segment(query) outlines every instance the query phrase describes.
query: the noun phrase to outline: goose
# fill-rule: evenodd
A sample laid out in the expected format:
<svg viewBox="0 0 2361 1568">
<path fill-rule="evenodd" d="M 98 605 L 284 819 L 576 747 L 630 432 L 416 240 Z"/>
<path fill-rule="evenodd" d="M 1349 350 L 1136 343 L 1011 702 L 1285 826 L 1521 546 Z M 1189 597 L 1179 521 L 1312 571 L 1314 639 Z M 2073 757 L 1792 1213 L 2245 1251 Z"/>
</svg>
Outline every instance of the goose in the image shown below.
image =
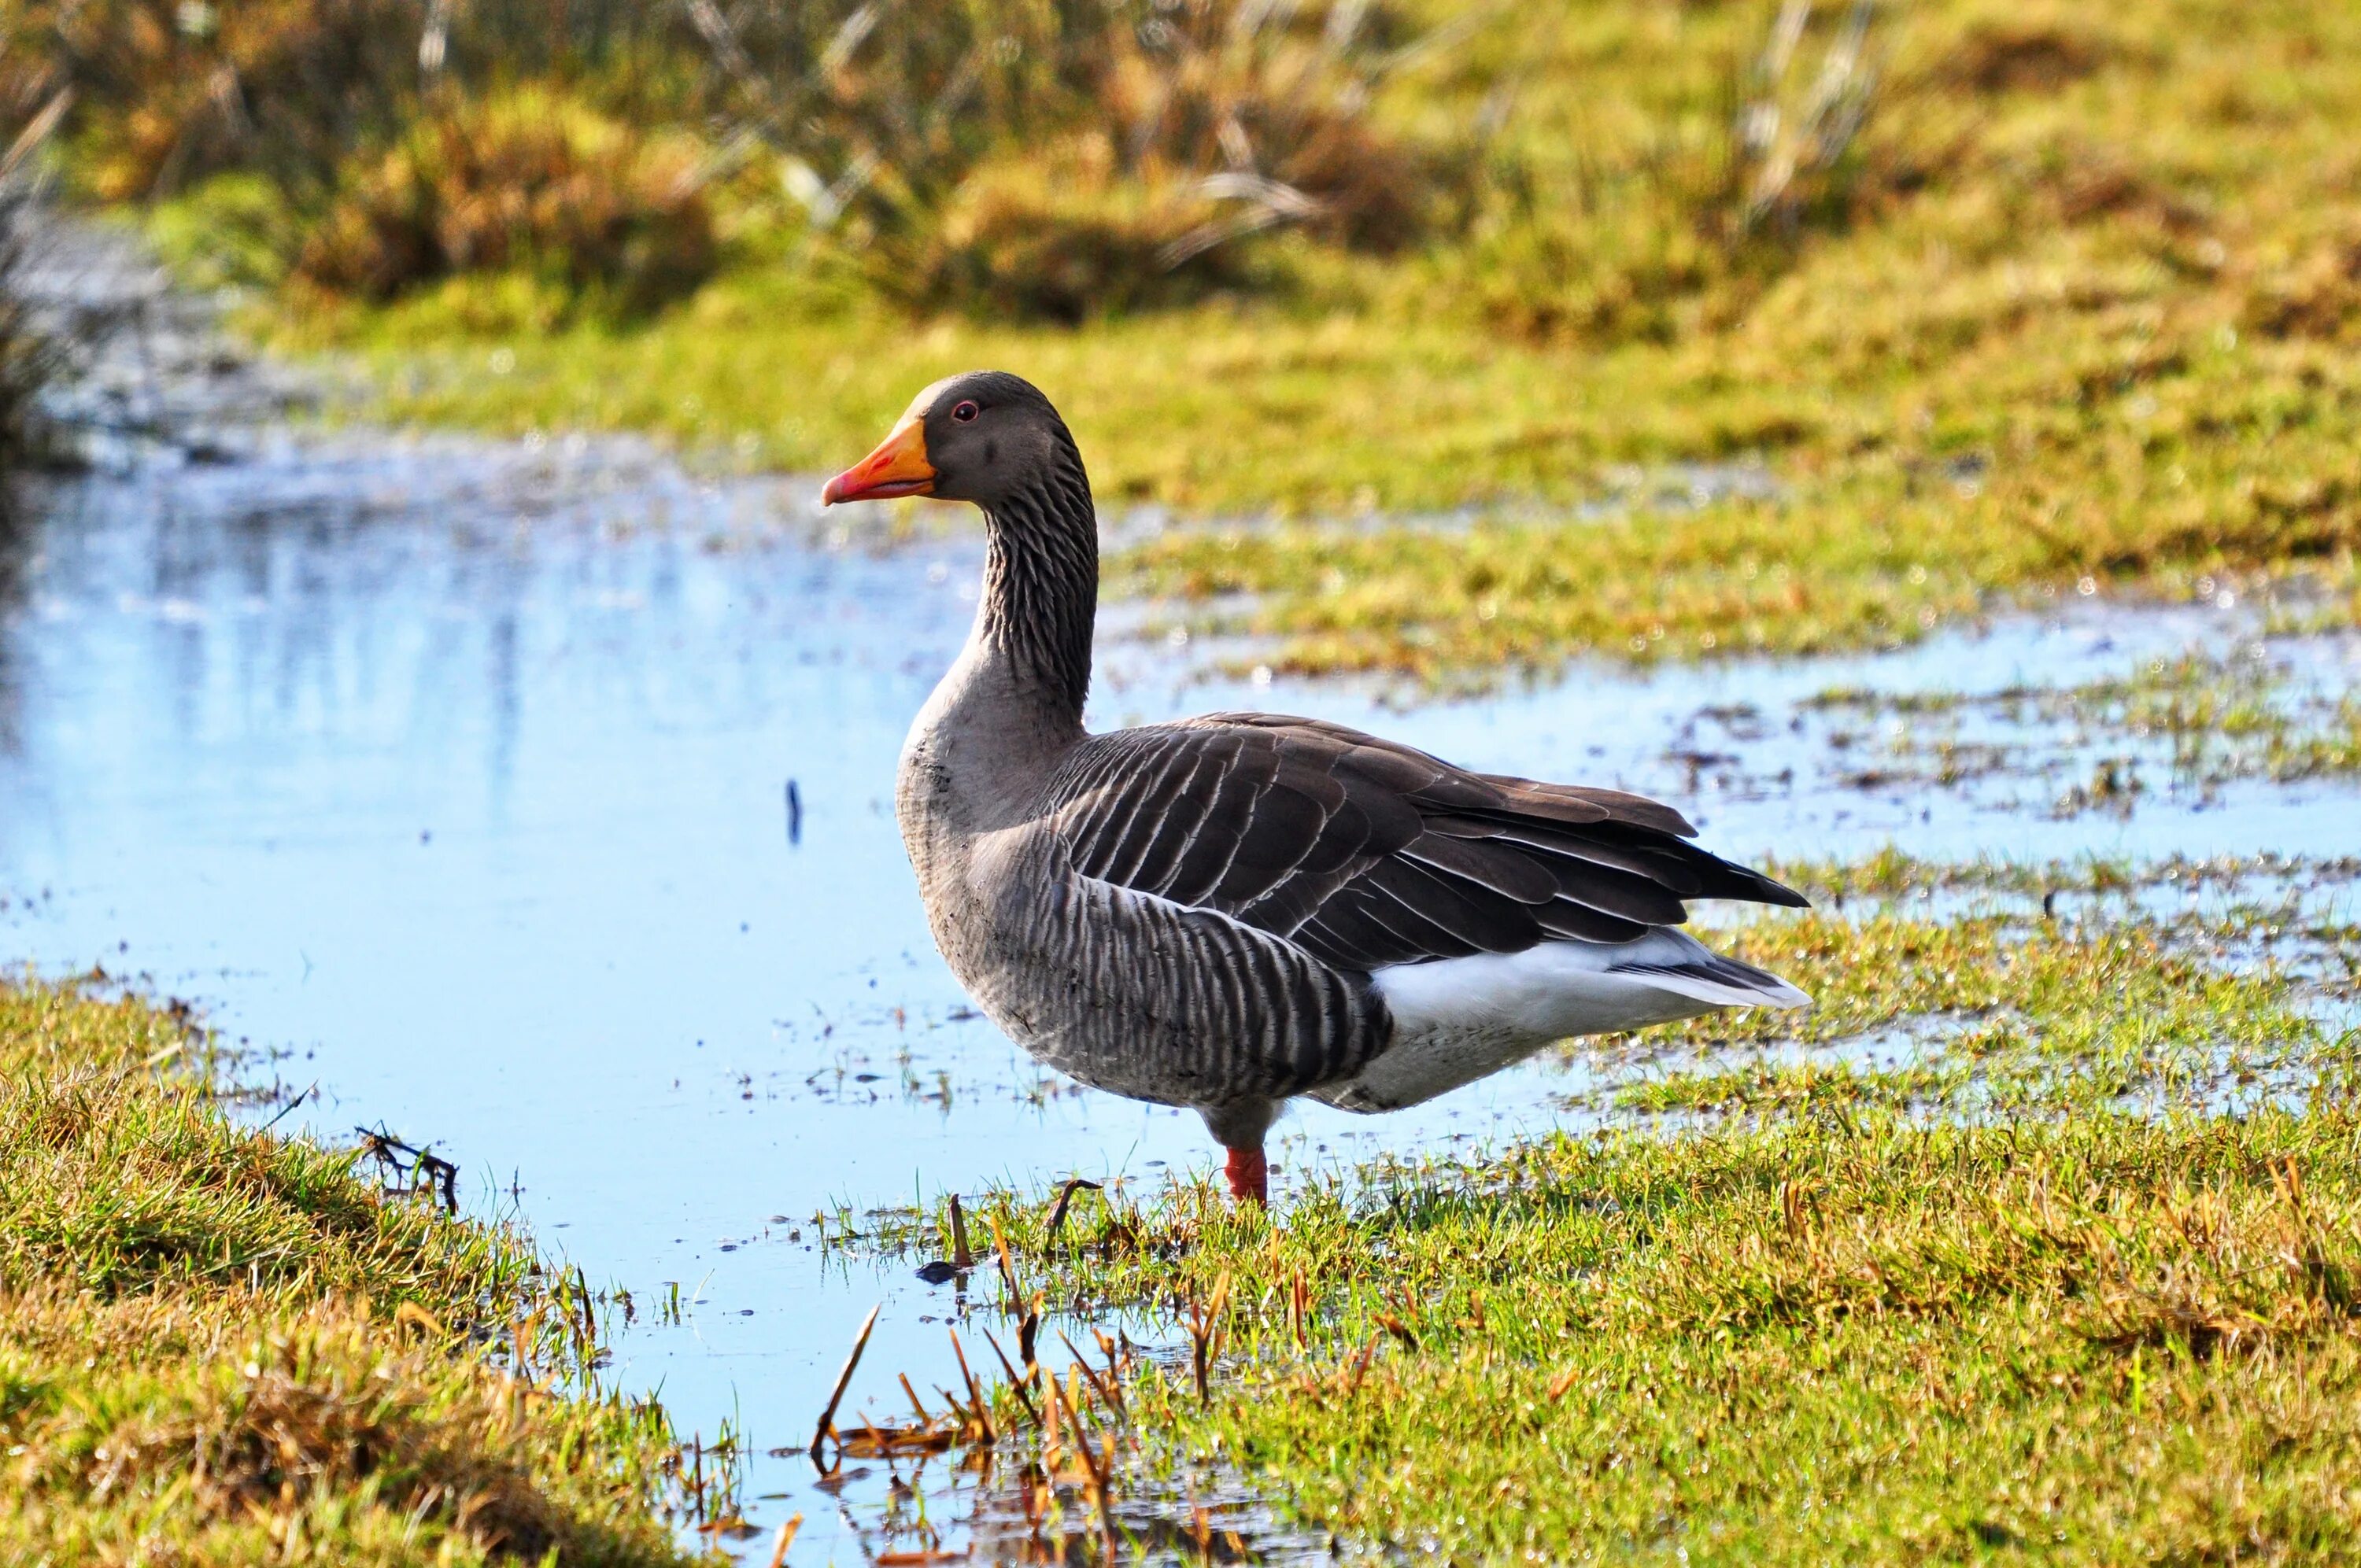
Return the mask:
<svg viewBox="0 0 2361 1568">
<path fill-rule="evenodd" d="M 1235 711 L 1093 734 L 1084 728 L 1098 585 L 1096 510 L 1078 444 L 1048 398 L 1017 375 L 976 370 L 928 386 L 870 455 L 825 484 L 823 505 L 919 495 L 973 503 L 984 515 L 986 547 L 977 615 L 964 646 L 914 721 L 898 764 L 896 815 L 933 937 L 954 976 L 986 1017 L 1039 1061 L 1087 1085 L 1134 1100 L 1193 1108 L 1223 1148 L 1234 1202 L 1268 1203 L 1265 1136 L 1284 1102 L 1301 1095 L 1361 1113 L 1410 1107 L 1491 1074 L 1569 1037 L 1625 1031 L 1731 1008 L 1806 1006 L 1808 996 L 1769 972 L 1713 951 L 1678 929 L 1695 898 L 1805 906 L 1796 892 L 1690 843 L 1696 830 L 1676 809 L 1631 793 L 1468 771 L 1407 746 L 1321 719 Z"/>
</svg>

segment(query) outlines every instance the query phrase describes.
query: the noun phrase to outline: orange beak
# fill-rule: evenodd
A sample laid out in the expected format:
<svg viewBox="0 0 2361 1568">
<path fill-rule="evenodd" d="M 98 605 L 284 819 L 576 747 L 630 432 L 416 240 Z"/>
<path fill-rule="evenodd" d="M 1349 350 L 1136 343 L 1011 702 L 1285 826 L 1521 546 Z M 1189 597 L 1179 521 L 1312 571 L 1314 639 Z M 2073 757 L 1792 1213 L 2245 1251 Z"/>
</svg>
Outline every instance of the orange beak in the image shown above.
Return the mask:
<svg viewBox="0 0 2361 1568">
<path fill-rule="evenodd" d="M 875 450 L 861 462 L 829 481 L 820 495 L 823 505 L 863 499 L 877 499 L 932 494 L 936 473 L 928 459 L 922 422 L 917 414 L 906 415 Z"/>
</svg>

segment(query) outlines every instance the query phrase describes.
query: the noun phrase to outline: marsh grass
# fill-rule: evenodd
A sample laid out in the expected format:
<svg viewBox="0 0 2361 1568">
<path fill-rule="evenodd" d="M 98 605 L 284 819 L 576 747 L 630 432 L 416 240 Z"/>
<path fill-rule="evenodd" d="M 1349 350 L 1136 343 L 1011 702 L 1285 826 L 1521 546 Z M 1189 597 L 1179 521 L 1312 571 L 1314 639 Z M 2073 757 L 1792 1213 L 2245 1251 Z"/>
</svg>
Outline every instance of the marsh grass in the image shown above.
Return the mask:
<svg viewBox="0 0 2361 1568">
<path fill-rule="evenodd" d="M 738 136 L 773 149 L 802 206 L 809 251 L 846 260 L 874 292 L 926 314 L 958 309 L 1000 319 L 1073 324 L 1268 282 L 1248 249 L 1274 230 L 1295 229 L 1361 251 L 1399 251 L 1425 227 L 1442 162 L 1403 141 L 1372 114 L 1372 93 L 1399 53 L 1399 16 L 1362 3 L 1270 6 L 1224 0 L 1040 5 L 987 1 L 925 13 L 826 4 L 767 16 L 691 8 L 724 69 Z"/>
<path fill-rule="evenodd" d="M 1423 1552 L 1460 1561 L 1976 1562 L 2007 1549 L 2078 1560 L 2334 1560 L 2361 1536 L 2354 1481 L 2361 1472 L 2361 1161 L 2352 1097 L 2354 978 L 2344 877 L 2300 865 L 1928 868 L 1891 856 L 1874 866 L 1828 868 L 1819 891 L 1845 908 L 1738 927 L 1733 946 L 1818 993 L 1801 1024 L 1730 1015 L 1605 1047 L 1597 1126 L 1476 1156 L 1301 1174 L 1271 1219 L 1233 1212 L 1207 1183 L 1110 1196 L 1047 1237 L 1049 1196 L 970 1200 L 1008 1240 L 1026 1300 L 1060 1321 L 1114 1317 L 1169 1351 L 1143 1358 L 1100 1421 L 1129 1435 L 1143 1475 L 1224 1464 L 1360 1551 Z M 1814 1050 L 1915 1021 L 1916 1048 L 1882 1066 L 1814 1058 Z M 941 1246 L 935 1216 L 873 1230 L 872 1246 Z M 2204 908 L 2156 910 L 2159 895 L 2202 885 L 2220 897 Z M 1930 909 L 1918 892 L 1941 883 L 1964 906 Z"/>
<path fill-rule="evenodd" d="M 296 311 L 436 291 L 456 274 L 497 292 L 531 280 L 544 318 L 627 317 L 665 301 L 705 270 L 708 186 L 724 191 L 733 229 L 758 232 L 764 260 L 793 258 L 903 304 L 1069 323 L 1261 285 L 1270 274 L 1244 253 L 1285 228 L 1349 251 L 1397 252 L 1422 233 L 1450 159 L 1428 157 L 1371 114 L 1372 89 L 1406 50 L 1393 13 L 1364 4 L 983 0 L 931 8 L 834 0 L 789 7 L 626 6 L 607 0 L 417 5 L 373 0 L 195 8 L 126 0 L 88 5 L 16 0 L 0 7 L 0 93 L 67 84 L 86 99 L 68 139 L 79 187 L 108 202 L 173 202 L 205 265 L 261 240 L 270 282 L 293 277 Z M 191 215 L 233 207 L 258 219 L 228 242 Z M 642 264 L 619 266 L 618 248 L 650 252 Z"/>
<path fill-rule="evenodd" d="M 0 987 L 0 1463 L 10 1507 L 0 1510 L 0 1556 L 25 1561 L 464 1563 L 522 1560 L 653 1564 L 685 1558 L 658 1509 L 690 1508 L 677 1448 L 659 1408 L 602 1393 L 588 1376 L 603 1309 L 572 1275 L 553 1275 L 511 1232 L 445 1216 L 430 1202 L 389 1198 L 355 1174 L 348 1154 L 241 1127 L 225 1116 L 208 1040 L 185 1014 L 82 988 L 23 981 Z"/>
</svg>

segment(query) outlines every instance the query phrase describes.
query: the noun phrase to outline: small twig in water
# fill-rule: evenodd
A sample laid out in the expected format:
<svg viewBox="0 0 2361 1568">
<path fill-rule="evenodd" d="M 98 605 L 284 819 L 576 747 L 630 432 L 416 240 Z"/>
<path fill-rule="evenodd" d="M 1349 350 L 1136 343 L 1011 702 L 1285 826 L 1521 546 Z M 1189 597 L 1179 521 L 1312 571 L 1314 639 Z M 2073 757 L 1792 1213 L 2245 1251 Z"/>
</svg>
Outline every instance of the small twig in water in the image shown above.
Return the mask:
<svg viewBox="0 0 2361 1568">
<path fill-rule="evenodd" d="M 1077 1177 L 1068 1179 L 1063 1185 L 1047 1226 L 1046 1245 L 1054 1245 L 1064 1223 L 1071 1199 L 1077 1190 L 1103 1191 L 1100 1184 Z"/>
<path fill-rule="evenodd" d="M 319 1085 L 316 1079 L 313 1083 L 296 1096 L 258 1130 L 268 1133 L 294 1110 L 304 1102 L 306 1099 L 315 1094 Z"/>
<path fill-rule="evenodd" d="M 1060 1330 L 1060 1338 L 1074 1359 L 1074 1364 L 1087 1380 L 1102 1404 L 1113 1415 L 1121 1413 L 1123 1409 L 1120 1396 L 1112 1383 L 1102 1379 L 1098 1373 L 1090 1366 L 1067 1335 Z"/>
<path fill-rule="evenodd" d="M 1025 1390 L 1025 1383 L 989 1329 L 984 1329 L 983 1333 L 1004 1368 L 1010 1387 L 1028 1418 L 1038 1429 L 1042 1425 L 1041 1417 Z"/>
<path fill-rule="evenodd" d="M 1210 1300 L 1201 1302 L 1192 1289 L 1188 1299 L 1190 1321 L 1186 1326 L 1191 1336 L 1194 1380 L 1201 1402 L 1209 1401 L 1209 1376 L 1219 1322 L 1227 1307 L 1231 1285 L 1231 1277 L 1225 1272 L 1217 1281 Z"/>
<path fill-rule="evenodd" d="M 1109 1440 L 1107 1453 L 1104 1458 L 1094 1451 L 1080 1411 L 1068 1407 L 1060 1380 L 1053 1376 L 1047 1378 L 1053 1413 L 1064 1407 L 1066 1423 L 1071 1430 L 1073 1445 L 1091 1481 L 1110 1563 L 1115 1560 L 1115 1537 L 1110 1479 L 1114 1453 L 1113 1438 Z"/>
<path fill-rule="evenodd" d="M 857 1335 L 850 1354 L 818 1419 L 810 1453 L 815 1466 L 825 1475 L 830 1469 L 822 1464 L 822 1452 L 833 1431 L 833 1418 L 853 1376 L 882 1308 L 882 1301 L 868 1315 Z"/>
<path fill-rule="evenodd" d="M 965 1271 L 972 1267 L 974 1261 L 969 1241 L 961 1197 L 954 1192 L 950 1199 L 950 1216 L 954 1251 L 951 1262 L 956 1269 Z"/>
<path fill-rule="evenodd" d="M 799 1530 L 804 1517 L 797 1512 L 781 1525 L 776 1539 L 769 1568 L 783 1568 L 786 1555 Z"/>
<path fill-rule="evenodd" d="M 995 1436 L 990 1420 L 984 1397 L 970 1367 L 956 1330 L 952 1329 L 949 1332 L 981 1433 L 982 1442 L 992 1442 Z"/>
<path fill-rule="evenodd" d="M 397 1177 L 412 1179 L 407 1187 L 388 1186 L 387 1190 L 407 1196 L 422 1192 L 440 1196 L 449 1212 L 456 1214 L 458 1208 L 456 1192 L 456 1164 L 433 1154 L 430 1148 L 412 1147 L 380 1126 L 377 1129 L 355 1128 L 362 1142 L 354 1158 L 370 1157 Z"/>
<path fill-rule="evenodd" d="M 898 1379 L 910 1401 L 922 1427 L 931 1427 L 934 1423 L 934 1418 L 923 1405 L 906 1374 L 897 1374 Z"/>
<path fill-rule="evenodd" d="M 1018 1283 L 1011 1253 L 1004 1233 L 996 1216 L 990 1219 L 991 1225 L 1003 1279 L 1008 1297 L 1009 1309 L 1014 1314 L 1024 1297 Z"/>
<path fill-rule="evenodd" d="M 1038 1335 L 1046 1301 L 1045 1295 L 1037 1292 L 1018 1324 L 1018 1341 L 1020 1360 L 1029 1372 L 1038 1372 Z"/>
</svg>

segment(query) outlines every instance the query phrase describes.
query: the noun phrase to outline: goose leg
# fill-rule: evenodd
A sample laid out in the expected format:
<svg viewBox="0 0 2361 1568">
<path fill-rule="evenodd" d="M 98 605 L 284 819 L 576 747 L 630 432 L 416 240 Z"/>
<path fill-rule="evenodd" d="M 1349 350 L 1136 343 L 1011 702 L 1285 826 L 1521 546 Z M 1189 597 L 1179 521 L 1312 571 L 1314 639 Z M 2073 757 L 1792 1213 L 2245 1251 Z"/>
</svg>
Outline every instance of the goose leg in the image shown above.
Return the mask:
<svg viewBox="0 0 2361 1568">
<path fill-rule="evenodd" d="M 1226 1149 L 1225 1173 L 1234 1202 L 1268 1206 L 1268 1165 L 1262 1147 L 1264 1136 L 1277 1114 L 1278 1103 L 1268 1100 L 1252 1100 L 1197 1108 L 1213 1135 Z"/>
<path fill-rule="evenodd" d="M 1232 1148 L 1227 1151 L 1225 1174 L 1234 1201 L 1241 1205 L 1250 1202 L 1258 1206 L 1268 1206 L 1268 1164 L 1262 1149 L 1257 1146 L 1253 1148 Z"/>
</svg>

